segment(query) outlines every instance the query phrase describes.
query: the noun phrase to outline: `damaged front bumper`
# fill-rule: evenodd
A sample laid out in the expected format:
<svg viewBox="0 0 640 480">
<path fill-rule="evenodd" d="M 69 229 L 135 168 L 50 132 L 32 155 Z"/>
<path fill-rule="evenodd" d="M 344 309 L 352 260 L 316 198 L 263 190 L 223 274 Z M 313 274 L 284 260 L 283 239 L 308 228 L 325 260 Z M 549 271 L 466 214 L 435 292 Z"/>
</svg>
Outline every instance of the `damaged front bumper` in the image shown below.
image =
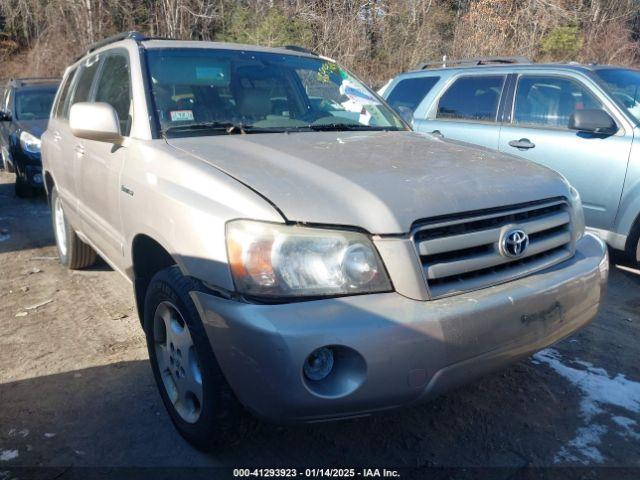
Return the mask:
<svg viewBox="0 0 640 480">
<path fill-rule="evenodd" d="M 594 236 L 585 235 L 578 243 L 574 257 L 547 270 L 505 284 L 433 301 L 415 301 L 396 293 L 388 293 L 338 298 L 280 305 L 256 305 L 227 300 L 201 292 L 191 293 L 203 319 L 214 352 L 226 377 L 238 398 L 246 407 L 261 417 L 281 422 L 310 422 L 355 416 L 423 401 L 535 352 L 571 334 L 594 318 L 603 299 L 608 273 L 607 247 Z M 335 359 L 331 373 L 321 381 L 310 381 L 303 373 L 303 364 L 313 351 L 324 346 L 331 346 Z"/>
</svg>

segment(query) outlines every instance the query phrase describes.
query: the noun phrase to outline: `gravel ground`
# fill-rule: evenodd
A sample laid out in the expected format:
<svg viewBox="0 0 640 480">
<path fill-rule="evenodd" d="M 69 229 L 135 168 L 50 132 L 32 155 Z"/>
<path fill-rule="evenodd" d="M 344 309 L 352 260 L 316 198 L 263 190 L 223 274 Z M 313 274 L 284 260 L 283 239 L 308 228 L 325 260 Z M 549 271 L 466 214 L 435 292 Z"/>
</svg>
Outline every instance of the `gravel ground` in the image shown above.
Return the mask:
<svg viewBox="0 0 640 480">
<path fill-rule="evenodd" d="M 613 267 L 605 306 L 593 324 L 572 337 L 528 359 L 422 406 L 355 420 L 297 427 L 280 427 L 261 423 L 244 444 L 216 454 L 203 454 L 189 447 L 174 430 L 157 394 L 148 362 L 143 335 L 134 307 L 131 285 L 103 263 L 83 272 L 69 272 L 57 262 L 48 209 L 44 197 L 22 200 L 13 197 L 13 176 L 0 172 L 0 480 L 17 477 L 15 467 L 235 466 L 288 467 L 298 465 L 333 466 L 356 465 L 415 466 L 593 466 L 640 467 L 640 288 L 640 272 L 620 265 Z"/>
</svg>

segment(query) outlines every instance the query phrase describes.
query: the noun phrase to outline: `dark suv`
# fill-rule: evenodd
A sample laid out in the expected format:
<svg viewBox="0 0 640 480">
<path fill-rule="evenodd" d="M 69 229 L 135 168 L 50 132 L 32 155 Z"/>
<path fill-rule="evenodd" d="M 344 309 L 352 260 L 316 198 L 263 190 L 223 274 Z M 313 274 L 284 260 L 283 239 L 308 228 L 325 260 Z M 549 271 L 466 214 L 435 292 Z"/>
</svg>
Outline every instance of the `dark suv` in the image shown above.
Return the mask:
<svg viewBox="0 0 640 480">
<path fill-rule="evenodd" d="M 40 137 L 46 128 L 52 103 L 58 88 L 59 80 L 50 78 L 12 79 L 5 85 L 0 104 L 0 151 L 5 169 L 16 174 L 15 189 L 16 195 L 22 197 L 31 195 L 34 191 L 43 187 L 41 158 L 40 153 Z"/>
</svg>

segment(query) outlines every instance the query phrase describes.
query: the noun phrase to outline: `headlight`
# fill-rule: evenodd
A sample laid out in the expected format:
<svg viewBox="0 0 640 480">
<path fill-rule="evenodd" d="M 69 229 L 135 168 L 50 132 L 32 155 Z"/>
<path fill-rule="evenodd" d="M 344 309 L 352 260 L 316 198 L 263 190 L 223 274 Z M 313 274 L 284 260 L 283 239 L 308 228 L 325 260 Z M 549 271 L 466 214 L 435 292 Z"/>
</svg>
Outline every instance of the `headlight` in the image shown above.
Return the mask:
<svg viewBox="0 0 640 480">
<path fill-rule="evenodd" d="M 229 263 L 237 290 L 243 294 L 273 297 L 326 296 L 391 291 L 391 285 L 375 247 L 366 235 L 356 232 L 282 225 L 243 220 L 228 222 L 226 232 Z"/>
<path fill-rule="evenodd" d="M 41 140 L 28 132 L 24 131 L 20 135 L 19 140 L 20 138 L 20 144 L 23 150 L 30 153 L 40 153 Z"/>
<path fill-rule="evenodd" d="M 584 235 L 585 231 L 585 220 L 583 208 L 581 200 L 579 193 L 573 186 L 569 185 L 570 195 L 570 202 L 572 209 L 572 213 L 573 229 L 576 241 L 580 239 Z"/>
</svg>

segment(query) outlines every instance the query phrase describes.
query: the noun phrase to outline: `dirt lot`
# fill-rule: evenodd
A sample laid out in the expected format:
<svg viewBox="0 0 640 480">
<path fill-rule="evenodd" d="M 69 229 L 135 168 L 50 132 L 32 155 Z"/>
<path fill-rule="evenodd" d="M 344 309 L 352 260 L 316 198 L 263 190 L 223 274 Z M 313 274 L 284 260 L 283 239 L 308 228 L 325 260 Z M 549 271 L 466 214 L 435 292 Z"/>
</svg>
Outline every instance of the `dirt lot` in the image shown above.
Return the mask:
<svg viewBox="0 0 640 480">
<path fill-rule="evenodd" d="M 8 468 L 18 466 L 196 466 L 224 465 L 249 466 L 337 465 L 434 466 L 522 466 L 579 465 L 640 466 L 640 272 L 617 266 L 612 271 L 606 305 L 594 323 L 573 337 L 514 366 L 422 406 L 358 420 L 289 428 L 261 424 L 244 444 L 219 454 L 203 454 L 189 447 L 174 430 L 156 392 L 129 284 L 104 264 L 82 272 L 69 272 L 56 261 L 48 209 L 44 197 L 18 201 L 13 195 L 13 176 L 0 172 L 0 479 L 14 478 Z"/>
</svg>

